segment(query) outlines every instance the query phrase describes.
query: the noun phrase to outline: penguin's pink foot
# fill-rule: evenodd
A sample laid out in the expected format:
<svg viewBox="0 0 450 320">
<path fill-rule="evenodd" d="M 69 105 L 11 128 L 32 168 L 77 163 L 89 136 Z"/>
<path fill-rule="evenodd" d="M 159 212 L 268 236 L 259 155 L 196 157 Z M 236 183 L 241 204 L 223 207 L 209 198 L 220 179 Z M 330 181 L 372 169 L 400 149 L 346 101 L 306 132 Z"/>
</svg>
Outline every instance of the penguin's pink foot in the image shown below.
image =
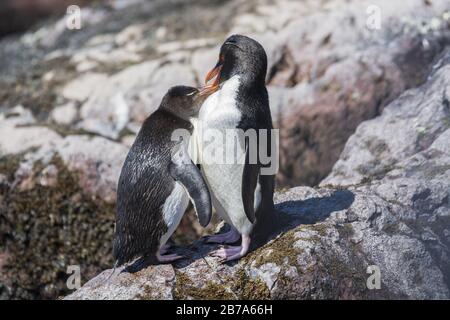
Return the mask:
<svg viewBox="0 0 450 320">
<path fill-rule="evenodd" d="M 162 255 L 159 251 L 156 255 L 157 259 L 160 263 L 168 263 L 173 262 L 180 259 L 184 258 L 185 257 L 177 254 L 172 254 Z"/>
<path fill-rule="evenodd" d="M 229 244 L 233 243 L 239 240 L 240 236 L 239 232 L 233 227 L 231 227 L 229 231 L 224 233 L 208 236 L 206 242 L 208 243 Z"/>
<path fill-rule="evenodd" d="M 225 248 L 221 248 L 212 252 L 211 255 L 215 257 L 218 257 L 224 262 L 240 259 L 241 258 L 247 254 L 249 249 L 250 243 L 250 237 L 248 236 L 243 235 L 242 238 L 242 242 L 241 246 L 237 246 Z"/>
<path fill-rule="evenodd" d="M 222 260 L 227 261 L 233 257 L 238 256 L 241 251 L 241 246 L 232 246 L 234 247 L 221 248 L 216 250 L 211 253 L 211 256 L 220 258 Z M 236 257 L 239 258 L 241 257 Z"/>
</svg>

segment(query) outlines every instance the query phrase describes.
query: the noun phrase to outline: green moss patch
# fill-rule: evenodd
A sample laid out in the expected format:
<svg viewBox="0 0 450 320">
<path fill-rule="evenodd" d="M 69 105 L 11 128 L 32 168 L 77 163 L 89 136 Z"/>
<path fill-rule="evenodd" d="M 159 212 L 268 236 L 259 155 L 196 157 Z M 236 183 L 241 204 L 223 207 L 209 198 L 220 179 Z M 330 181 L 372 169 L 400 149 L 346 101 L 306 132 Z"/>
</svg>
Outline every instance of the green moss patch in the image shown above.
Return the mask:
<svg viewBox="0 0 450 320">
<path fill-rule="evenodd" d="M 235 299 L 235 296 L 225 286 L 212 281 L 207 281 L 203 287 L 199 287 L 195 286 L 191 279 L 183 272 L 178 271 L 176 274 L 176 279 L 174 291 L 174 299 L 178 299 L 182 300 L 184 299 L 191 298 L 199 300 L 220 300 Z"/>
<path fill-rule="evenodd" d="M 244 269 L 240 268 L 235 272 L 233 276 L 223 280 L 224 284 L 212 281 L 208 281 L 201 287 L 196 286 L 190 278 L 184 273 L 180 271 L 176 272 L 176 280 L 174 290 L 174 299 L 185 299 L 190 298 L 204 300 L 223 300 L 238 299 L 253 300 L 270 299 L 270 293 L 269 289 L 261 279 L 254 279 L 248 276 Z"/>
<path fill-rule="evenodd" d="M 277 265 L 282 265 L 286 259 L 287 259 L 290 264 L 295 262 L 296 257 L 299 253 L 300 249 L 293 247 L 296 240 L 295 233 L 295 229 L 293 229 L 288 231 L 279 237 L 251 253 L 251 254 L 244 258 L 245 263 L 254 263 L 254 267 L 259 267 L 267 263 L 273 263 Z"/>
<path fill-rule="evenodd" d="M 249 277 L 244 269 L 242 268 L 235 273 L 235 277 L 232 283 L 232 289 L 240 299 L 251 300 L 263 300 L 270 299 L 270 291 L 266 284 L 261 279 L 257 278 L 256 279 Z"/>
</svg>

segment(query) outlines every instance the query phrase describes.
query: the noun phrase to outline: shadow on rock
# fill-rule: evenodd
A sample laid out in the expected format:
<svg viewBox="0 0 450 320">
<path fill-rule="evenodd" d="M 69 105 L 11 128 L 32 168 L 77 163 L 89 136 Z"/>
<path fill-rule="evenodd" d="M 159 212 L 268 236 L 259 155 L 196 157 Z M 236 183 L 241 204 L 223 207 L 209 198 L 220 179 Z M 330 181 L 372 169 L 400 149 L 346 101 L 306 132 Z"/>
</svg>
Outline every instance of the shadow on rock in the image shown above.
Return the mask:
<svg viewBox="0 0 450 320">
<path fill-rule="evenodd" d="M 282 220 L 282 229 L 280 231 L 286 231 L 301 224 L 314 224 L 323 221 L 329 217 L 331 213 L 347 209 L 352 205 L 355 197 L 351 191 L 347 190 L 336 190 L 330 196 L 312 198 L 304 200 L 299 200 L 287 201 L 280 203 L 275 206 L 280 215 L 280 219 Z"/>
</svg>

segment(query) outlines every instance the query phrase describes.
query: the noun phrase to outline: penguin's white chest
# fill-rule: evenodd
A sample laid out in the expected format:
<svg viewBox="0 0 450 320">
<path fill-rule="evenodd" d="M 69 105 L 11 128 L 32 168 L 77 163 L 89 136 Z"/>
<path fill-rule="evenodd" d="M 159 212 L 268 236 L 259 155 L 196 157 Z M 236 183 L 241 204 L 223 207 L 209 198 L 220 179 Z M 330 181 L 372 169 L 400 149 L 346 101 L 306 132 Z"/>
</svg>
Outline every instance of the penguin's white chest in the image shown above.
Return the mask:
<svg viewBox="0 0 450 320">
<path fill-rule="evenodd" d="M 200 161 L 205 179 L 210 189 L 214 206 L 217 212 L 222 218 L 235 227 L 243 234 L 250 234 L 252 225 L 245 215 L 242 198 L 242 178 L 244 166 L 242 161 L 228 162 L 229 159 L 239 160 L 232 156 L 227 158 L 231 153 L 237 156 L 241 155 L 245 156 L 245 146 L 227 139 L 227 134 L 236 129 L 242 118 L 242 114 L 237 105 L 237 99 L 240 82 L 238 76 L 234 76 L 225 82 L 220 90 L 211 95 L 204 103 L 200 112 L 197 128 L 202 128 L 198 132 Z"/>
<path fill-rule="evenodd" d="M 240 83 L 239 76 L 234 76 L 224 83 L 221 89 L 210 96 L 204 103 L 199 114 L 199 121 L 204 128 L 214 128 L 218 129 L 227 128 L 236 128 L 240 121 L 242 116 L 241 112 L 237 107 L 237 97 Z"/>
</svg>

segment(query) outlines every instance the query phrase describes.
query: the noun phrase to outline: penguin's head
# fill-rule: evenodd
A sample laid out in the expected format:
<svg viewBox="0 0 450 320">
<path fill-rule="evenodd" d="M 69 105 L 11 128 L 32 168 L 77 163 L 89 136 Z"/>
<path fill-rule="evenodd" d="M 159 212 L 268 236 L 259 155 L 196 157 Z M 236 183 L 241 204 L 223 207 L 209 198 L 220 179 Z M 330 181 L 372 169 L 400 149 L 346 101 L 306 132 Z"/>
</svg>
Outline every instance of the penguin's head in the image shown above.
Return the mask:
<svg viewBox="0 0 450 320">
<path fill-rule="evenodd" d="M 206 98 L 206 96 L 200 94 L 200 90 L 196 88 L 188 86 L 175 86 L 170 88 L 163 98 L 161 104 L 160 109 L 164 109 L 173 114 L 181 118 L 188 120 L 189 118 L 197 116 L 203 102 Z"/>
<path fill-rule="evenodd" d="M 206 85 L 202 91 L 202 94 L 208 94 L 217 90 L 220 86 L 220 84 L 234 76 L 239 75 L 244 83 L 259 84 L 265 85 L 265 80 L 267 68 L 267 58 L 265 50 L 260 43 L 248 37 L 241 35 L 232 35 L 222 44 L 220 51 L 219 59 L 216 65 L 207 75 L 205 81 Z M 214 82 L 209 85 L 206 84 L 215 78 Z"/>
</svg>

